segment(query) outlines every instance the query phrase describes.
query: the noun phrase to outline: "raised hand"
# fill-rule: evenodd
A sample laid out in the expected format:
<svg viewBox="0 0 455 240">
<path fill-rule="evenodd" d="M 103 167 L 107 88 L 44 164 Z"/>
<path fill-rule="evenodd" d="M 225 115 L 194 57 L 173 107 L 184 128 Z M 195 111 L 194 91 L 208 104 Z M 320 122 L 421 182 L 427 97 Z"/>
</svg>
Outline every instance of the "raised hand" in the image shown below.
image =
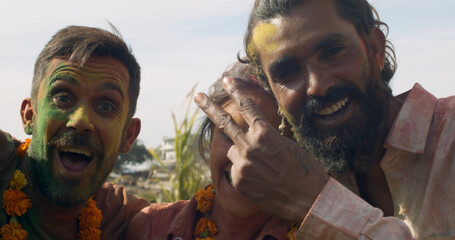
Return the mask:
<svg viewBox="0 0 455 240">
<path fill-rule="evenodd" d="M 306 151 L 296 143 L 289 139 L 280 135 L 278 131 L 266 121 L 253 100 L 240 89 L 236 85 L 235 81 L 229 78 L 225 78 L 223 84 L 225 89 L 237 106 L 249 127 L 247 131 L 242 130 L 232 119 L 230 115 L 215 104 L 204 93 L 198 93 L 195 97 L 195 102 L 219 128 L 224 129 L 225 134 L 230 137 L 234 144 L 228 152 L 228 157 L 232 162 L 231 176 L 233 185 L 237 191 L 251 199 L 262 209 L 270 214 L 286 220 L 298 223 L 302 221 L 329 178 L 320 164 Z"/>
</svg>

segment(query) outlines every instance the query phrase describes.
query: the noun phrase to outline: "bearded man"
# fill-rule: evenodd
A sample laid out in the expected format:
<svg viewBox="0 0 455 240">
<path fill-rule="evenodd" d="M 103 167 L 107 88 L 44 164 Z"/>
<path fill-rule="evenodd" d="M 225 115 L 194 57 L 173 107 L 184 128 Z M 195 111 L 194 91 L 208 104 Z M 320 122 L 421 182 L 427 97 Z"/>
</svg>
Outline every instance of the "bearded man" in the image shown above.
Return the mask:
<svg viewBox="0 0 455 240">
<path fill-rule="evenodd" d="M 228 77 L 224 81 L 224 86 L 238 106 L 249 126 L 249 131 L 242 131 L 229 116 L 203 94 L 195 95 L 195 101 L 208 115 L 235 142 L 227 154 L 233 164 L 230 174 L 234 187 L 269 213 L 300 225 L 297 236 L 302 239 L 422 239 L 455 236 L 455 136 L 455 97 L 438 99 L 416 84 L 410 91 L 394 97 L 388 85 L 395 71 L 394 50 L 379 27 L 386 27 L 366 0 L 256 0 L 250 18 L 244 44 L 250 63 L 256 66 L 258 79 L 274 95 L 285 118 L 291 125 L 297 145 L 283 137 L 266 122 L 252 101 Z"/>
<path fill-rule="evenodd" d="M 101 29 L 77 26 L 71 26 L 61 30 L 55 34 L 40 54 L 35 65 L 31 97 L 23 100 L 20 111 L 25 132 L 33 136 L 28 147 L 28 142 L 19 146 L 9 135 L 0 131 L 0 145 L 2 209 L 0 213 L 0 233 L 3 239 L 83 239 L 121 239 L 132 217 L 149 203 L 145 200 L 125 193 L 125 188 L 104 182 L 111 171 L 119 153 L 127 153 L 140 132 L 141 123 L 139 118 L 133 118 L 139 93 L 140 67 L 128 47 L 118 34 L 113 34 Z"/>
</svg>

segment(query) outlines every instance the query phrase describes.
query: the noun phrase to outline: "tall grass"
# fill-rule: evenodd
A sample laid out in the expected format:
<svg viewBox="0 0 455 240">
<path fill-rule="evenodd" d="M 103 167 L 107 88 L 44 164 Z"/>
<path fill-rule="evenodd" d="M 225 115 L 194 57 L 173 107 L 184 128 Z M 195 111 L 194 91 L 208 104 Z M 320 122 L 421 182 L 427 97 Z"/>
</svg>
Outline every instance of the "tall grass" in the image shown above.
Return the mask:
<svg viewBox="0 0 455 240">
<path fill-rule="evenodd" d="M 160 185 L 163 194 L 162 198 L 153 194 L 157 202 L 174 202 L 178 200 L 189 199 L 194 195 L 196 191 L 208 183 L 209 179 L 208 175 L 209 171 L 206 165 L 198 153 L 196 144 L 197 140 L 197 137 L 193 130 L 195 127 L 196 121 L 199 111 L 199 109 L 192 110 L 192 98 L 195 91 L 195 87 L 193 87 L 186 97 L 183 104 L 185 107 L 183 120 L 179 123 L 174 112 L 172 113 L 172 117 L 174 124 L 175 137 L 174 142 L 176 164 L 175 169 L 175 173 L 170 172 L 164 165 L 163 161 L 159 157 L 157 153 L 151 148 L 150 152 L 160 165 L 162 171 L 166 173 L 170 184 L 170 188 L 168 191 L 162 182 L 156 177 L 154 177 L 156 182 Z"/>
</svg>

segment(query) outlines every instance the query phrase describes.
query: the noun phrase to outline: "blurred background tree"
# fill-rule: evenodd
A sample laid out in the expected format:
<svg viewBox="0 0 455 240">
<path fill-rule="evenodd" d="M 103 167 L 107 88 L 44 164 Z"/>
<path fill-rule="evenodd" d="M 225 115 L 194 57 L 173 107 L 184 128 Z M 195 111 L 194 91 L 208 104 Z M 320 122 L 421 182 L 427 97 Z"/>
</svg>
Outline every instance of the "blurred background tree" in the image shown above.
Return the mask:
<svg viewBox="0 0 455 240">
<path fill-rule="evenodd" d="M 147 160 L 152 160 L 153 158 L 152 154 L 149 151 L 146 147 L 141 140 L 137 139 L 132 146 L 129 152 L 125 154 L 119 154 L 118 158 L 114 166 L 113 171 L 116 173 L 121 174 L 125 171 L 124 170 L 127 165 L 133 165 L 143 163 Z"/>
</svg>

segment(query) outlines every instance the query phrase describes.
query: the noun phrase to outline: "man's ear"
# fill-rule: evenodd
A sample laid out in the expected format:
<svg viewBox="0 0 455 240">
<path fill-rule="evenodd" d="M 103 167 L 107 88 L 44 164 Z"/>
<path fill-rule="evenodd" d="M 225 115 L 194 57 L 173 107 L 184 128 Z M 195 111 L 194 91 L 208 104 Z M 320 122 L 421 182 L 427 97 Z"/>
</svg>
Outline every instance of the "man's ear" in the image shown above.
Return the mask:
<svg viewBox="0 0 455 240">
<path fill-rule="evenodd" d="M 24 131 L 27 135 L 31 135 L 33 131 L 33 123 L 35 112 L 31 98 L 25 98 L 22 103 L 20 113 L 24 130 Z"/>
<path fill-rule="evenodd" d="M 138 118 L 132 118 L 129 122 L 124 134 L 122 138 L 122 140 L 120 148 L 120 153 L 127 153 L 130 149 L 140 132 L 141 128 L 141 120 Z"/>
<path fill-rule="evenodd" d="M 375 62 L 378 66 L 381 71 L 384 67 L 386 58 L 385 52 L 386 44 L 386 38 L 384 34 L 378 27 L 374 27 L 371 32 L 369 36 L 369 42 L 370 48 L 372 52 L 372 56 Z"/>
</svg>

